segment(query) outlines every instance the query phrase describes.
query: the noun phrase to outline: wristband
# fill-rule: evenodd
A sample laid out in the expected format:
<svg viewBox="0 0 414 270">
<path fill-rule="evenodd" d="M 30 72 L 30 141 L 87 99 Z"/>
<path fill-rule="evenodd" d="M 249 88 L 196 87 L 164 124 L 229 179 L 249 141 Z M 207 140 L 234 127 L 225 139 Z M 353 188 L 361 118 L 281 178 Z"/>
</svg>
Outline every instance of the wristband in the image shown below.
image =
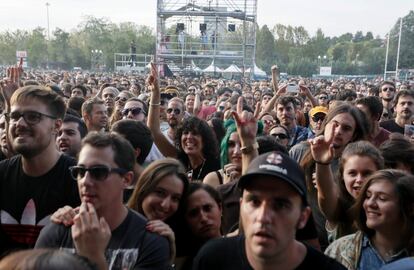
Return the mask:
<svg viewBox="0 0 414 270">
<path fill-rule="evenodd" d="M 259 148 L 259 146 L 257 142 L 254 143 L 254 144 L 246 146 L 241 147 L 240 150 L 242 153 L 243 154 L 248 154 Z"/>
<path fill-rule="evenodd" d="M 323 163 L 325 162 L 316 161 L 315 159 L 315 163 L 321 165 L 330 165 L 331 163 L 332 162 Z"/>
</svg>

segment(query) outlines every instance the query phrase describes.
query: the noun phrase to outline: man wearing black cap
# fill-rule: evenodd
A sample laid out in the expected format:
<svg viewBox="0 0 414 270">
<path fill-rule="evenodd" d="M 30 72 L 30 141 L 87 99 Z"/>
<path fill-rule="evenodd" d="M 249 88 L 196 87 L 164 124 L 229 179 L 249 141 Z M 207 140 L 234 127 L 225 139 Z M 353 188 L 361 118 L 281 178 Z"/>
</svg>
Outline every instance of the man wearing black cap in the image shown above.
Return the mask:
<svg viewBox="0 0 414 270">
<path fill-rule="evenodd" d="M 240 201 L 240 212 L 243 234 L 235 237 L 212 240 L 201 249 L 194 261 L 193 269 L 336 269 L 346 269 L 342 265 L 310 247 L 296 240 L 295 235 L 297 230 L 304 227 L 311 212 L 310 208 L 307 206 L 305 181 L 304 176 L 298 164 L 286 155 L 280 152 L 269 152 L 254 159 L 248 167 L 247 172 L 240 178 L 238 186 L 242 189 L 242 197 Z"/>
</svg>

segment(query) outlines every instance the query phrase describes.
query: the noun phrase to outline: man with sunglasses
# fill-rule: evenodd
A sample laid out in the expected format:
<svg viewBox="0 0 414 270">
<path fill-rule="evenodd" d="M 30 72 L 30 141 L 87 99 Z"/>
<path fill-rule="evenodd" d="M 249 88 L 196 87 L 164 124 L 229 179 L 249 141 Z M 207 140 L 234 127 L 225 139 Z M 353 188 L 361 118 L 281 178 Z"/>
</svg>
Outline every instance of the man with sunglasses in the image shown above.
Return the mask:
<svg viewBox="0 0 414 270">
<path fill-rule="evenodd" d="M 86 257 L 103 268 L 118 269 L 167 269 L 169 261 L 169 247 L 168 240 L 160 235 L 149 232 L 146 228 L 147 220 L 141 215 L 126 207 L 123 203 L 123 190 L 133 182 L 133 167 L 135 163 L 134 151 L 130 143 L 120 135 L 116 133 L 104 133 L 92 132 L 87 135 L 83 141 L 82 148 L 79 156 L 78 165 L 70 168 L 71 175 L 77 182 L 82 204 L 71 222 L 71 228 L 61 224 L 50 224 L 42 230 L 35 248 L 62 248 Z"/>
<path fill-rule="evenodd" d="M 388 81 L 384 81 L 380 84 L 379 89 L 379 96 L 381 99 L 383 106 L 383 110 L 386 115 L 388 120 L 393 118 L 394 110 L 394 106 L 393 102 L 396 91 L 396 88 L 394 82 Z"/>
<path fill-rule="evenodd" d="M 66 107 L 63 99 L 54 92 L 40 86 L 27 86 L 18 89 L 14 92 L 3 89 L 2 93 L 5 97 L 7 104 L 7 110 L 6 117 L 9 143 L 17 155 L 0 163 L 0 214 L 1 218 L 0 235 L 0 254 L 7 250 L 27 248 L 33 247 L 42 227 L 49 223 L 50 215 L 64 205 L 77 206 L 80 202 L 77 187 L 70 175 L 68 168 L 76 163 L 74 159 L 59 152 L 55 143 L 56 137 L 62 124 L 62 120 L 65 114 Z"/>
<path fill-rule="evenodd" d="M 313 138 L 317 132 L 321 129 L 322 123 L 326 116 L 328 112 L 328 111 L 327 107 L 321 106 L 316 106 L 309 111 L 309 118 L 310 122 L 309 129 L 311 134 L 308 135 L 308 138 Z"/>
<path fill-rule="evenodd" d="M 123 111 L 122 110 L 123 119 L 131 119 L 142 122 L 146 122 L 146 118 L 148 110 L 147 105 L 141 99 L 134 97 L 132 97 L 126 101 Z"/>
</svg>

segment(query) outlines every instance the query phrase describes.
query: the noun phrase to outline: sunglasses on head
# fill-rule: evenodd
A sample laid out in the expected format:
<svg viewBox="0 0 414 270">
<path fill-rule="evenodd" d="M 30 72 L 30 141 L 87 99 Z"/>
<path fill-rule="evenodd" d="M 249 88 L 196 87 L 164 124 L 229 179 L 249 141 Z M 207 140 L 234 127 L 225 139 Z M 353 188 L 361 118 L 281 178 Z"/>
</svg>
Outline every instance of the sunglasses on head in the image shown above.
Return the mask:
<svg viewBox="0 0 414 270">
<path fill-rule="evenodd" d="M 97 165 L 99 166 L 95 166 L 88 168 L 86 168 L 82 166 L 73 166 L 69 168 L 72 177 L 76 180 L 83 178 L 85 175 L 88 171 L 90 175 L 94 180 L 98 181 L 102 181 L 106 180 L 110 173 L 117 173 L 121 175 L 123 175 L 128 172 L 128 171 L 122 168 L 111 168 L 107 166 L 103 165 Z"/>
<path fill-rule="evenodd" d="M 175 115 L 179 115 L 181 112 L 181 110 L 177 108 L 173 109 L 174 108 L 169 108 L 165 111 L 169 114 L 171 114 L 173 111 Z"/>
<path fill-rule="evenodd" d="M 315 123 L 316 122 L 323 121 L 325 118 L 325 116 L 315 115 L 317 116 L 313 116 L 312 119 Z"/>
<path fill-rule="evenodd" d="M 143 109 L 139 107 L 135 107 L 137 108 L 127 108 L 122 110 L 122 114 L 123 116 L 127 116 L 129 113 L 130 111 L 133 115 L 137 115 L 141 113 L 144 113 Z"/>
<path fill-rule="evenodd" d="M 288 136 L 286 134 L 280 133 L 275 133 L 270 135 L 280 140 L 287 139 L 288 139 Z"/>
</svg>

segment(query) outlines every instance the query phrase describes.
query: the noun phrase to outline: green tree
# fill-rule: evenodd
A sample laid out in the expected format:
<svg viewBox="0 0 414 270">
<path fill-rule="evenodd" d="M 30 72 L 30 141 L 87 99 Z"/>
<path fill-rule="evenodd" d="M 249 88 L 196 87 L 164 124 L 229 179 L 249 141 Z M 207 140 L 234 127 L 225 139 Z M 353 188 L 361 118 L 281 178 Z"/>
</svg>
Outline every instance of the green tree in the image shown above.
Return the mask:
<svg viewBox="0 0 414 270">
<path fill-rule="evenodd" d="M 258 31 L 257 36 L 256 61 L 258 66 L 262 69 L 267 72 L 269 72 L 272 65 L 275 64 L 275 46 L 274 37 L 273 35 L 267 26 L 268 25 L 265 25 Z"/>
</svg>

